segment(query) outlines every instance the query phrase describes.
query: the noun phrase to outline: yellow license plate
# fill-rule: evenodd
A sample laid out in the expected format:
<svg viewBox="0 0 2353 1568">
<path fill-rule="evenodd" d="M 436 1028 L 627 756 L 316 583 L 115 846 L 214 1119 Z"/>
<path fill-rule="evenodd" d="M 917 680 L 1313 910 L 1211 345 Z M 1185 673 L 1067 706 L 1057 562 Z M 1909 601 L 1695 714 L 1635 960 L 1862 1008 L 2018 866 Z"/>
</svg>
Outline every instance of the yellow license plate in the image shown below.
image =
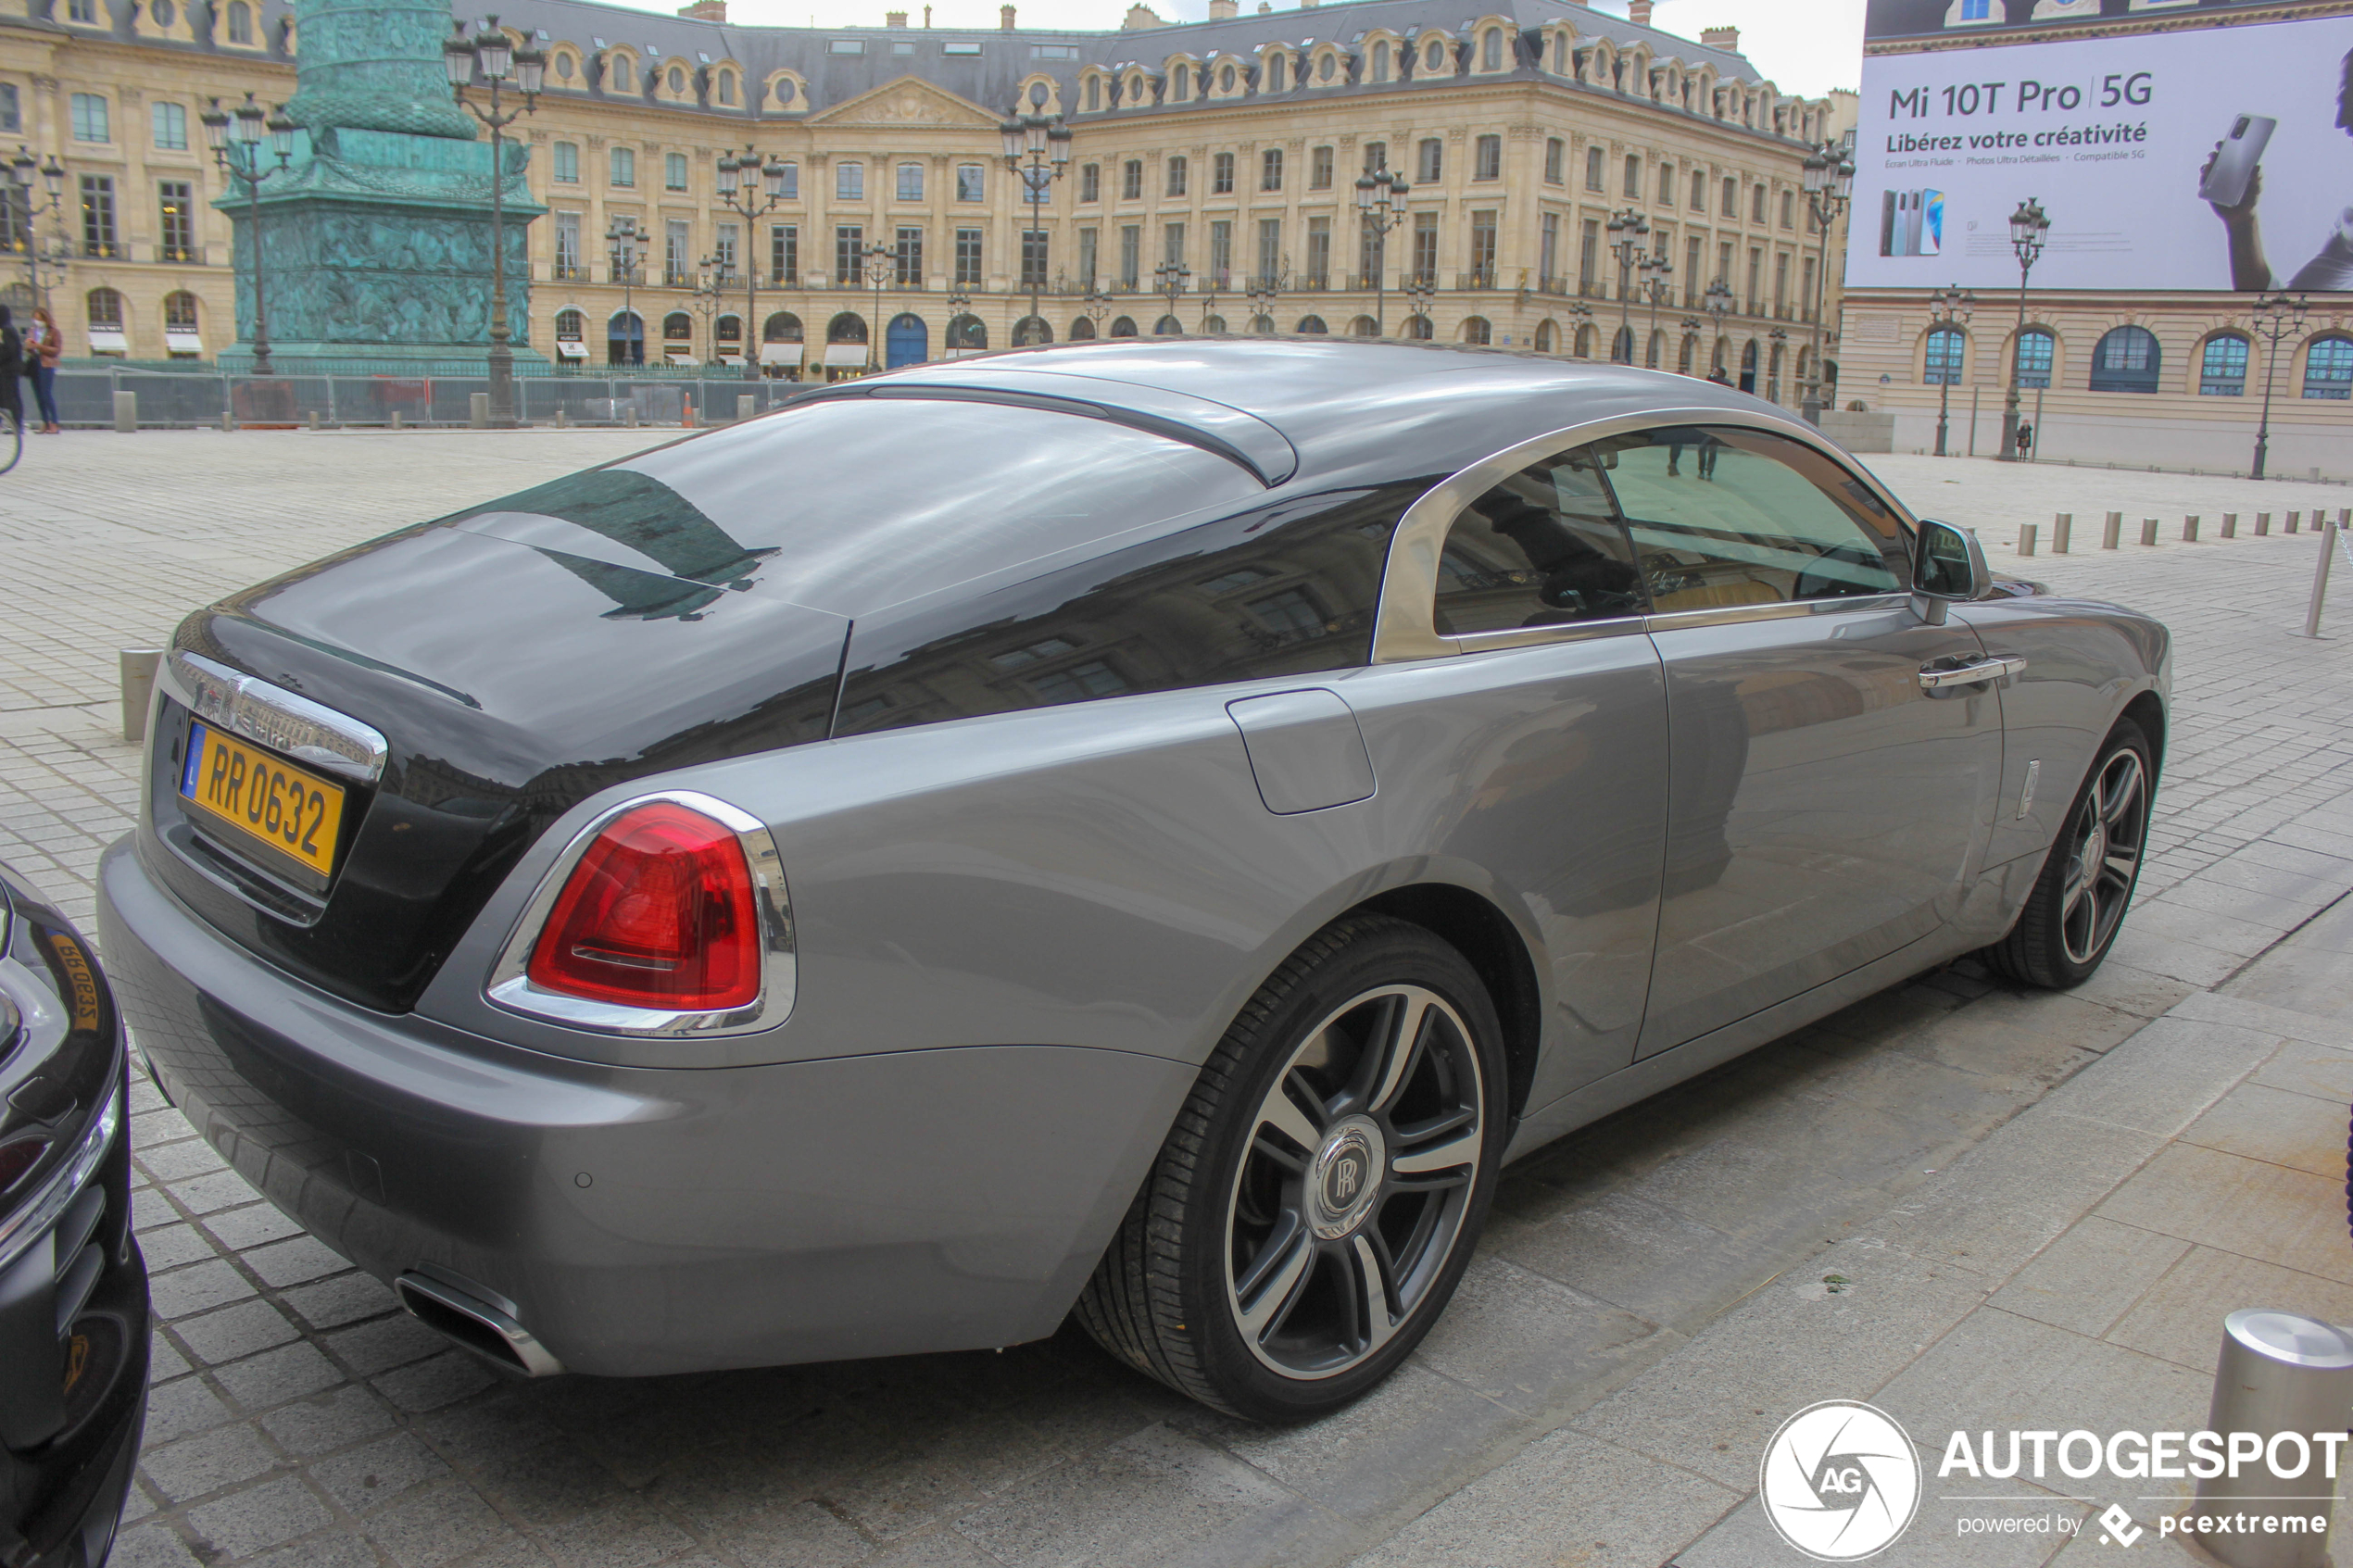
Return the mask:
<svg viewBox="0 0 2353 1568">
<path fill-rule="evenodd" d="M 223 825 L 325 877 L 332 877 L 346 792 L 344 786 L 201 722 L 192 726 L 179 793 L 200 810 L 204 823 Z"/>
</svg>

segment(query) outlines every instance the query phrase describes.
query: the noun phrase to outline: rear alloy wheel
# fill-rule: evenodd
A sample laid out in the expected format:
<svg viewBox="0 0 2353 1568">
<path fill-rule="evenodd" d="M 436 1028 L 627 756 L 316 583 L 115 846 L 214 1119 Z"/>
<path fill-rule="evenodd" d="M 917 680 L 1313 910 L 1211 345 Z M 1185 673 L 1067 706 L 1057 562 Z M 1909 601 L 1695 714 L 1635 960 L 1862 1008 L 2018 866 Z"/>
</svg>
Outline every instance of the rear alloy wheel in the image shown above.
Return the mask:
<svg viewBox="0 0 2353 1568">
<path fill-rule="evenodd" d="M 1322 1415 L 1353 1399 L 1400 1362 L 1443 1309 L 1468 1259 L 1495 1183 L 1504 1128 L 1501 1035 L 1491 999 L 1460 953 L 1422 928 L 1386 916 L 1350 916 L 1317 934 L 1259 990 L 1213 1055 L 1129 1215 L 1078 1305 L 1081 1322 L 1112 1352 L 1202 1402 L 1253 1419 L 1289 1423 Z"/>
<path fill-rule="evenodd" d="M 2125 918 L 2145 853 L 2155 775 L 2148 743 L 2136 722 L 2121 719 L 2111 732 L 2066 818 L 2032 894 L 2008 936 L 1986 951 L 1995 968 L 2012 979 L 2047 988 L 2065 989 L 2086 981 L 2105 958 Z"/>
</svg>

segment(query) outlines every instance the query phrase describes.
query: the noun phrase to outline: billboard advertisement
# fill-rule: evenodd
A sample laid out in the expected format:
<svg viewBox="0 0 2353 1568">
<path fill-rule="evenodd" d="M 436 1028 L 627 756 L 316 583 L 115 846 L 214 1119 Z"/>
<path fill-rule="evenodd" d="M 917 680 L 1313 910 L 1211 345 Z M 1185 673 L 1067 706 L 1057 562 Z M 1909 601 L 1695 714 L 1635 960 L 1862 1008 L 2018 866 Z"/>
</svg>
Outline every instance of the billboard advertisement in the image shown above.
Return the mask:
<svg viewBox="0 0 2353 1568">
<path fill-rule="evenodd" d="M 2343 16 L 2069 38 L 2045 23 L 2032 41 L 2000 44 L 1998 29 L 1979 46 L 1869 55 L 1865 62 L 1847 276 L 1848 288 L 2015 287 L 2019 280 L 2007 220 L 2023 197 L 2038 199 L 2053 224 L 2032 278 L 2038 287 L 2097 290 L 2353 290 L 2353 17 Z M 2028 0 L 1935 0 L 1937 16 L 2001 15 L 2028 10 Z M 1875 24 L 1892 19 L 1911 0 L 1885 0 L 1870 13 Z M 2073 4 L 2094 17 L 2100 0 L 2034 0 L 2037 10 Z"/>
</svg>

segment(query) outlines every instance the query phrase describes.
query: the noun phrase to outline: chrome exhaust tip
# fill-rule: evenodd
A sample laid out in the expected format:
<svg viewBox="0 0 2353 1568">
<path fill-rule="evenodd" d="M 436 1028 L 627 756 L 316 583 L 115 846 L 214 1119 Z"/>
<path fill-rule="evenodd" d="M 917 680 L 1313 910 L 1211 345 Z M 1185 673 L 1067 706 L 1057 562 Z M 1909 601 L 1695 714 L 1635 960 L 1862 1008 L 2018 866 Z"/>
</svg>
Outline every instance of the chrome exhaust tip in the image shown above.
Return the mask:
<svg viewBox="0 0 2353 1568">
<path fill-rule="evenodd" d="M 510 1304 L 497 1305 L 443 1280 L 414 1271 L 401 1274 L 395 1282 L 396 1294 L 410 1314 L 448 1339 L 506 1371 L 535 1378 L 560 1374 L 566 1370 L 514 1316 Z"/>
</svg>

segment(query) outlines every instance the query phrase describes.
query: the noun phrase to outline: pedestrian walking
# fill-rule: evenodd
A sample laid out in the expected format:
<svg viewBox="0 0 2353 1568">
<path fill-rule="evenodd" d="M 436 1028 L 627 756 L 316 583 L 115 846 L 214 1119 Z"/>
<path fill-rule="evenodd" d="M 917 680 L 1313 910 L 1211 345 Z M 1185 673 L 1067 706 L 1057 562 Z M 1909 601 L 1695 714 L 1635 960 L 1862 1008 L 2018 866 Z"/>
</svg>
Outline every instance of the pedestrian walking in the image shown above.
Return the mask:
<svg viewBox="0 0 2353 1568">
<path fill-rule="evenodd" d="M 2020 461 L 2030 460 L 2035 436 L 2034 427 L 2029 422 L 2020 422 L 2016 428 L 2015 440 L 2018 457 Z"/>
<path fill-rule="evenodd" d="M 21 386 L 28 358 L 23 335 L 13 323 L 8 307 L 0 304 L 0 407 L 21 430 L 23 423 Z"/>
<path fill-rule="evenodd" d="M 35 307 L 32 325 L 25 334 L 24 371 L 32 381 L 42 420 L 40 433 L 61 433 L 54 388 L 65 343 L 62 335 L 47 307 Z"/>
</svg>

